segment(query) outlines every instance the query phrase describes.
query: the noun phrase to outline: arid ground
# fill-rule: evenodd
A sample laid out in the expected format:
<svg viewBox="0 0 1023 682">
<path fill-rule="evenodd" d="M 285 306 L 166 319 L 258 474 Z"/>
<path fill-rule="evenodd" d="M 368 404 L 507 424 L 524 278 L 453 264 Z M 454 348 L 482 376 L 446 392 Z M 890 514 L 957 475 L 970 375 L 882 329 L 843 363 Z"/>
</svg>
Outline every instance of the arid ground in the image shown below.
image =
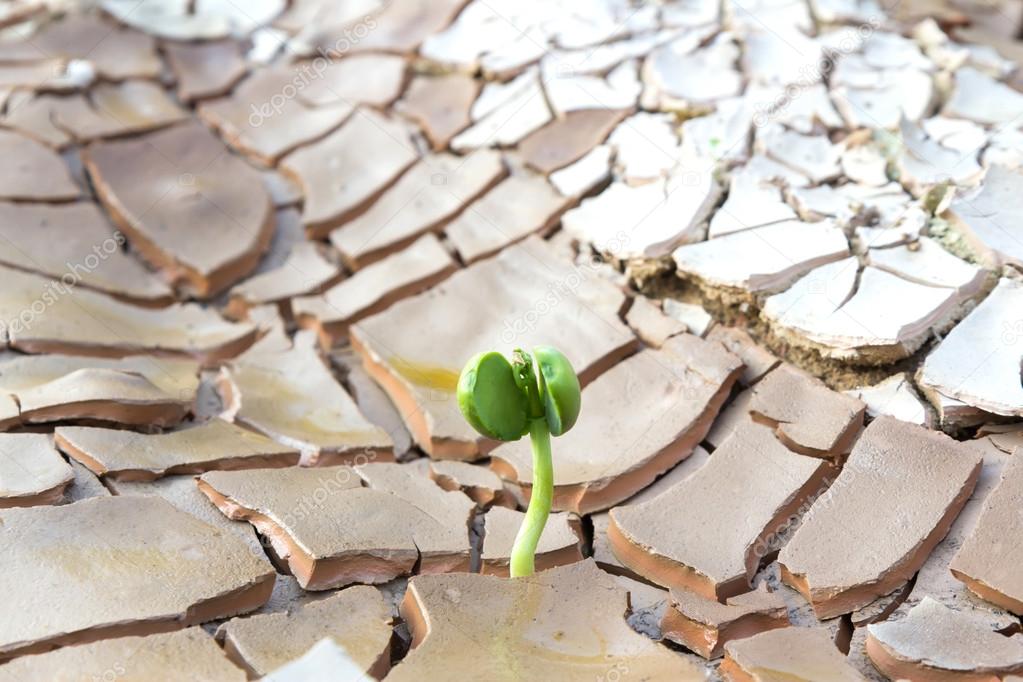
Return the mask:
<svg viewBox="0 0 1023 682">
<path fill-rule="evenodd" d="M 10 0 L 0 3 L 0 476 L 0 681 L 309 680 L 713 680 L 777 682 L 1023 680 L 1023 94 L 1020 3 L 844 0 Z M 577 370 L 583 389 L 580 421 L 553 444 L 554 502 L 530 577 L 508 578 L 511 549 L 534 485 L 530 441 L 489 442 L 467 425 L 454 400 L 460 369 L 476 352 L 557 346 Z"/>
</svg>

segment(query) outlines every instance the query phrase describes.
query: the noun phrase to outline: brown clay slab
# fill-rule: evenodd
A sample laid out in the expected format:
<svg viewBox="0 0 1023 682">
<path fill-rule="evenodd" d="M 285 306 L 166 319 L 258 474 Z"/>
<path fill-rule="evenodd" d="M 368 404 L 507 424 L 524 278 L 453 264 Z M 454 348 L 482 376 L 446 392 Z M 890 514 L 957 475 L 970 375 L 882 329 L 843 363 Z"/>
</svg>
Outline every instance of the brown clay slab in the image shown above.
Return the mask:
<svg viewBox="0 0 1023 682">
<path fill-rule="evenodd" d="M 636 580 L 642 580 L 640 576 L 621 563 L 612 550 L 607 536 L 607 532 L 610 522 L 609 512 L 600 512 L 589 515 L 592 528 L 591 554 L 603 570 L 619 575 L 623 575 Z M 631 504 L 641 503 L 656 497 L 691 475 L 708 462 L 709 452 L 698 445 L 691 455 L 627 501 Z"/>
<path fill-rule="evenodd" d="M 384 109 L 400 95 L 405 81 L 406 61 L 403 57 L 383 54 L 356 54 L 340 60 L 316 60 L 310 62 L 299 62 L 296 68 L 309 74 L 307 83 L 298 90 L 298 97 L 310 106 L 321 107 L 360 103 Z"/>
<path fill-rule="evenodd" d="M 751 386 L 776 367 L 780 362 L 778 358 L 765 348 L 757 344 L 748 333 L 741 329 L 719 325 L 715 325 L 708 331 L 706 338 L 719 343 L 742 360 L 745 366 L 738 382 L 745 386 Z"/>
<path fill-rule="evenodd" d="M 475 505 L 464 495 L 443 491 L 424 476 L 414 474 L 434 490 L 385 471 L 378 477 L 383 479 L 381 489 L 362 487 L 360 476 L 348 466 L 318 468 L 293 468 L 205 473 L 199 480 L 199 488 L 230 518 L 250 521 L 270 542 L 274 551 L 305 589 L 322 590 L 354 583 L 382 583 L 412 572 L 422 554 L 425 566 L 433 566 L 438 570 L 469 569 L 468 519 Z M 417 499 L 424 506 L 404 499 Z"/>
<path fill-rule="evenodd" d="M 819 380 L 791 365 L 783 364 L 754 386 L 749 406 L 749 412 L 753 419 L 774 429 L 776 435 L 789 449 L 802 454 L 830 458 L 839 458 L 849 451 L 863 424 L 865 405 L 854 397 L 832 391 Z"/>
<path fill-rule="evenodd" d="M 812 628 L 794 627 L 777 629 L 728 643 L 725 647 L 726 655 L 719 669 L 721 675 L 728 682 L 778 682 L 789 679 L 824 680 L 831 682 L 861 682 L 865 679 L 847 660 L 845 655 L 838 650 L 827 628 Z"/>
<path fill-rule="evenodd" d="M 341 645 L 356 664 L 372 678 L 382 679 L 390 668 L 391 620 L 391 607 L 378 589 L 370 586 L 354 586 L 322 599 L 298 604 L 287 611 L 235 618 L 220 626 L 216 636 L 222 643 L 228 657 L 253 676 L 263 676 L 298 658 L 322 638 L 329 638 Z"/>
<path fill-rule="evenodd" d="M 1013 673 L 1023 673 L 1023 635 L 1016 633 L 1010 636 L 991 630 L 983 620 L 965 611 L 955 611 L 930 598 L 926 598 L 909 611 L 905 619 L 867 625 L 866 652 L 873 664 L 890 679 L 925 680 L 996 680 Z"/>
<path fill-rule="evenodd" d="M 430 477 L 441 487 L 446 490 L 461 490 L 481 507 L 488 508 L 493 505 L 508 507 L 514 509 L 516 505 L 514 497 L 504 486 L 500 478 L 492 471 L 484 466 L 458 461 L 430 461 L 429 466 Z"/>
<path fill-rule="evenodd" d="M 72 201 L 80 197 L 82 193 L 72 179 L 67 166 L 58 154 L 37 141 L 12 131 L 0 130 L 0 153 L 7 161 L 0 170 L 0 200 L 58 202 Z"/>
<path fill-rule="evenodd" d="M 511 553 L 517 533 L 526 515 L 522 512 L 498 506 L 489 510 L 484 517 L 485 534 L 483 540 L 480 573 L 508 577 Z M 541 571 L 558 566 L 583 560 L 580 535 L 581 531 L 579 519 L 575 515 L 556 511 L 550 515 L 541 535 L 535 556 L 536 571 Z"/>
<path fill-rule="evenodd" d="M 950 569 L 955 577 L 962 581 L 975 595 L 1018 615 L 1023 614 L 1023 580 L 1018 569 L 1023 558 L 1015 555 L 1023 549 L 1017 537 L 1021 531 L 1018 519 L 1023 488 L 1023 459 L 1014 455 L 1009 458 L 997 487 L 986 499 L 983 510 L 974 529 L 951 562 Z"/>
<path fill-rule="evenodd" d="M 302 452 L 304 464 L 320 464 L 335 461 L 348 461 L 357 456 L 386 457 L 391 451 L 391 439 L 384 430 L 368 421 L 359 410 L 355 402 L 335 379 L 314 348 L 315 340 L 310 333 L 297 335 L 293 348 L 286 350 L 252 351 L 222 370 L 220 389 L 234 421 Z"/>
<path fill-rule="evenodd" d="M 438 76 L 418 75 L 411 80 L 401 100 L 395 104 L 395 109 L 419 125 L 435 151 L 444 150 L 452 138 L 471 123 L 470 110 L 479 92 L 481 85 L 479 81 L 466 74 L 453 73 Z"/>
<path fill-rule="evenodd" d="M 981 469 L 981 458 L 974 450 L 944 435 L 885 416 L 873 421 L 860 438 L 827 495 L 816 501 L 779 556 L 784 581 L 802 593 L 812 604 L 820 619 L 851 612 L 892 591 L 916 572 L 947 532 L 973 491 Z M 834 562 L 834 556 L 845 556 L 845 561 Z"/>
<path fill-rule="evenodd" d="M 400 176 L 418 157 L 411 138 L 411 127 L 397 119 L 385 117 L 368 108 L 358 108 L 342 126 L 325 137 L 290 154 L 281 160 L 280 170 L 301 184 L 304 196 L 302 220 L 310 237 L 321 237 L 366 209 L 371 202 Z"/>
<path fill-rule="evenodd" d="M 322 137 L 339 126 L 352 112 L 352 104 L 343 104 L 327 107 L 309 107 L 296 96 L 287 97 L 285 93 L 294 93 L 297 73 L 286 65 L 275 65 L 256 70 L 234 88 L 230 96 L 200 103 L 197 110 L 199 117 L 209 125 L 216 128 L 230 145 L 264 165 L 273 165 L 280 157 L 302 145 Z"/>
<path fill-rule="evenodd" d="M 144 352 L 193 356 L 203 361 L 233 356 L 252 343 L 256 329 L 250 324 L 227 322 L 214 311 L 194 304 L 177 304 L 155 310 L 137 307 L 85 289 L 70 289 L 58 281 L 0 266 L 0 277 L 5 285 L 0 291 L 0 319 L 5 322 L 6 343 L 12 348 L 30 353 L 66 352 L 91 355 L 120 356 Z"/>
<path fill-rule="evenodd" d="M 0 667 L 0 682 L 73 682 L 84 679 L 100 679 L 112 675 L 124 682 L 140 682 L 157 679 L 166 681 L 213 680 L 220 682 L 245 682 L 245 672 L 230 662 L 212 637 L 197 626 L 178 631 L 135 637 L 120 637 L 87 644 L 66 647 L 47 653 L 21 657 Z"/>
<path fill-rule="evenodd" d="M 522 173 L 510 176 L 470 205 L 445 228 L 446 235 L 458 252 L 463 262 L 470 263 L 490 255 L 531 234 L 544 234 L 555 225 L 562 212 L 570 206 L 571 199 L 565 197 L 555 190 L 546 179 L 538 175 Z"/>
<path fill-rule="evenodd" d="M 665 610 L 661 625 L 664 637 L 686 647 L 707 659 L 716 658 L 723 655 L 724 645 L 730 641 L 744 638 L 769 630 L 789 626 L 785 600 L 776 594 L 769 592 L 763 586 L 756 590 L 729 598 L 726 604 L 708 599 L 688 590 L 671 590 L 670 608 Z"/>
<path fill-rule="evenodd" d="M 42 504 L 53 504 L 61 499 L 74 477 L 72 470 L 55 449 L 49 436 L 45 434 L 0 434 L 0 508 L 32 506 Z"/>
<path fill-rule="evenodd" d="M 57 427 L 54 436 L 59 448 L 100 476 L 128 480 L 152 480 L 166 475 L 194 473 L 220 469 L 261 468 L 297 465 L 300 453 L 259 434 L 219 419 L 212 419 L 195 427 L 159 434 L 144 434 L 120 430 L 90 427 Z"/>
<path fill-rule="evenodd" d="M 57 646 L 90 642 L 113 637 L 164 632 L 253 610 L 265 602 L 271 593 L 274 573 L 265 561 L 252 556 L 245 545 L 155 497 L 95 497 L 66 506 L 7 510 L 0 514 L 0 538 L 6 549 L 0 561 L 0 580 L 10 615 L 0 626 L 0 658 L 42 652 Z"/>
<path fill-rule="evenodd" d="M 592 272 L 572 268 L 542 241 L 531 238 L 490 259 L 459 272 L 423 294 L 396 303 L 386 311 L 358 322 L 350 331 L 353 348 L 360 353 L 369 373 L 383 386 L 397 406 L 416 442 L 435 458 L 471 460 L 480 457 L 479 437 L 460 415 L 453 396 L 463 364 L 482 347 L 500 348 L 508 352 L 516 346 L 528 348 L 537 343 L 559 343 L 585 384 L 631 351 L 636 341 L 617 315 L 625 300 L 621 290 Z M 557 298 L 556 314 L 538 314 L 538 303 L 550 295 Z M 573 319 L 572 326 L 564 326 L 563 319 Z"/>
<path fill-rule="evenodd" d="M 602 108 L 592 108 L 570 112 L 528 135 L 518 144 L 517 149 L 526 164 L 543 174 L 549 174 L 578 160 L 607 138 L 610 133 L 625 116 L 627 111 Z"/>
<path fill-rule="evenodd" d="M 140 80 L 131 80 L 116 84 L 101 83 L 92 88 L 88 94 L 59 98 L 50 98 L 43 101 L 37 114 L 46 113 L 57 127 L 65 131 L 73 139 L 83 143 L 97 139 L 118 137 L 158 129 L 187 119 L 187 113 L 156 83 Z"/>
<path fill-rule="evenodd" d="M 468 497 L 460 492 L 447 491 L 436 485 L 421 467 L 391 463 L 372 462 L 356 467 L 357 474 L 373 489 L 387 492 L 400 498 L 431 519 L 432 523 L 427 524 L 417 523 L 412 525 L 411 532 L 420 554 L 418 569 L 420 573 L 446 572 L 456 570 L 468 570 L 469 558 L 465 548 L 468 528 L 476 507 Z"/>
<path fill-rule="evenodd" d="M 714 452 L 706 465 L 659 496 L 639 504 L 612 508 L 608 536 L 613 553 L 624 565 L 647 580 L 674 589 L 689 589 L 709 599 L 723 599 L 750 590 L 750 582 L 762 559 L 771 551 L 772 539 L 804 501 L 825 491 L 832 467 L 825 461 L 792 453 L 764 426 L 746 421 Z"/>
<path fill-rule="evenodd" d="M 384 310 L 398 300 L 425 290 L 445 279 L 457 269 L 457 264 L 434 235 L 428 233 L 403 250 L 368 266 L 318 296 L 299 297 L 292 300 L 291 307 L 299 326 L 315 329 L 325 346 L 334 345 L 346 338 L 349 327 L 361 319 Z"/>
<path fill-rule="evenodd" d="M 412 449 L 412 439 L 405 426 L 401 415 L 384 390 L 367 373 L 359 357 L 349 345 L 331 352 L 330 359 L 333 367 L 344 375 L 344 384 L 367 419 L 385 430 L 390 436 L 394 444 L 393 450 L 395 458 L 401 458 Z"/>
<path fill-rule="evenodd" d="M 101 201 L 144 259 L 161 270 L 169 281 L 200 297 L 211 297 L 251 271 L 268 245 L 274 230 L 274 213 L 271 200 L 259 173 L 233 155 L 202 125 L 194 122 L 132 140 L 100 143 L 89 147 L 84 160 Z"/>
<path fill-rule="evenodd" d="M 633 301 L 626 316 L 626 321 L 644 343 L 659 349 L 670 337 L 686 332 L 688 328 L 685 323 L 667 315 L 661 311 L 660 307 L 644 296 L 637 296 Z"/>
<path fill-rule="evenodd" d="M 995 604 L 983 600 L 970 591 L 964 583 L 956 578 L 950 569 L 951 562 L 977 526 L 987 499 L 999 483 L 1002 472 L 1012 456 L 1004 452 L 985 437 L 965 442 L 965 446 L 982 456 L 983 462 L 976 486 L 972 495 L 958 515 L 944 539 L 937 545 L 917 572 L 911 591 L 903 603 L 899 605 L 894 618 L 905 617 L 909 610 L 921 602 L 925 597 L 929 597 L 954 610 L 968 612 L 984 619 L 990 630 L 1009 630 L 1016 627 L 1018 618 Z"/>
<path fill-rule="evenodd" d="M 576 682 L 590 681 L 611 671 L 625 671 L 639 679 L 694 682 L 705 678 L 702 670 L 686 658 L 631 630 L 624 617 L 628 601 L 628 592 L 588 560 L 514 579 L 468 574 L 417 576 L 411 580 L 400 610 L 412 634 L 412 649 L 387 677 L 395 682 L 445 678 L 454 669 L 472 670 L 487 680 L 554 679 Z"/>
<path fill-rule="evenodd" d="M 170 68 L 177 82 L 177 94 L 180 99 L 187 102 L 225 95 L 246 73 L 246 66 L 239 43 L 230 40 L 199 43 L 183 43 L 168 41 L 162 45 Z"/>
<path fill-rule="evenodd" d="M 190 410 L 195 400 L 199 383 L 197 362 L 167 358 L 137 357 L 110 359 L 51 354 L 39 356 L 12 356 L 0 364 L 0 392 L 15 399 L 17 407 L 17 420 L 11 423 L 34 424 L 67 420 L 83 420 L 109 422 L 126 425 L 143 425 L 166 426 L 179 423 Z"/>
<path fill-rule="evenodd" d="M 172 302 L 173 294 L 169 287 L 134 258 L 121 250 L 127 237 L 112 227 L 100 209 L 94 203 L 78 202 L 64 205 L 0 203 L 0 262 L 13 268 L 24 269 L 57 278 L 65 285 L 80 286 L 101 291 L 120 300 L 149 307 L 162 307 Z"/>
<path fill-rule="evenodd" d="M 159 78 L 162 66 L 154 40 L 143 33 L 117 26 L 94 15 L 80 12 L 70 12 L 59 19 L 45 24 L 28 39 L 19 41 L 6 41 L 0 45 L 0 62 L 31 62 L 57 58 L 87 60 L 99 75 L 109 80 L 118 81 L 130 78 Z"/>
<path fill-rule="evenodd" d="M 234 536 L 245 544 L 250 555 L 270 566 L 271 564 L 264 546 L 266 541 L 258 537 L 251 525 L 243 521 L 235 521 L 228 518 L 200 491 L 196 484 L 195 477 L 191 475 L 166 476 L 152 481 L 129 481 L 109 477 L 105 479 L 106 484 L 113 493 L 119 496 L 154 496 L 164 499 L 176 508 L 223 532 L 224 535 Z M 101 482 L 100 487 L 107 489 Z M 70 460 L 76 465 L 77 460 Z"/>
<path fill-rule="evenodd" d="M 278 227 L 267 257 L 259 265 L 253 275 L 230 290 L 230 299 L 227 310 L 230 316 L 246 317 L 250 309 L 259 305 L 276 304 L 289 319 L 292 313 L 291 298 L 322 291 L 342 278 L 340 266 L 332 260 L 325 247 L 315 242 L 305 241 L 297 211 L 288 210 L 277 212 Z M 277 245 L 278 237 L 283 231 L 285 221 L 298 235 L 293 243 Z"/>
<path fill-rule="evenodd" d="M 0 64 L 0 88 L 28 92 L 74 92 L 90 86 L 95 79 L 95 71 L 90 64 L 81 61 L 58 58 L 50 58 L 31 62 Z"/>
<path fill-rule="evenodd" d="M 480 150 L 464 157 L 447 154 L 431 154 L 417 162 L 364 212 L 330 234 L 331 241 L 351 267 L 360 268 L 402 248 L 426 232 L 439 230 L 470 203 L 496 183 L 506 173 L 499 152 L 491 150 Z"/>
<path fill-rule="evenodd" d="M 605 509 L 627 499 L 654 481 L 658 476 L 685 459 L 704 438 L 742 368 L 739 360 L 718 345 L 685 333 L 668 340 L 661 350 L 644 350 L 611 368 L 586 387 L 581 398 L 586 407 L 573 429 L 558 440 L 558 463 L 554 470 L 554 508 L 583 514 Z M 533 475 L 531 448 L 527 440 L 502 445 L 492 452 L 492 467 L 500 476 L 521 486 L 528 495 Z"/>
</svg>

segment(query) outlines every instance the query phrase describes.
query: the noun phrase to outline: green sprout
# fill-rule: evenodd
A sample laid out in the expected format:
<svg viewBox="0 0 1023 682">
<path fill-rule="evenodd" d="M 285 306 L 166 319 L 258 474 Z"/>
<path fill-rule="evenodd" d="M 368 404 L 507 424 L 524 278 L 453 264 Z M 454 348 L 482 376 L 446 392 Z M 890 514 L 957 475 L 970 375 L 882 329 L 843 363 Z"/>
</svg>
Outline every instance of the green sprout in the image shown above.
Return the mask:
<svg viewBox="0 0 1023 682">
<path fill-rule="evenodd" d="M 483 436 L 502 441 L 516 441 L 529 433 L 533 452 L 533 485 L 525 519 L 517 534 L 510 558 L 510 573 L 512 578 L 533 575 L 536 549 L 551 508 L 554 488 L 550 437 L 564 435 L 575 423 L 580 412 L 581 394 L 578 377 L 564 354 L 551 346 L 536 346 L 531 356 L 520 349 L 515 349 L 511 362 L 497 351 L 480 353 L 468 361 L 459 378 L 457 393 L 459 407 L 467 422 Z"/>
</svg>

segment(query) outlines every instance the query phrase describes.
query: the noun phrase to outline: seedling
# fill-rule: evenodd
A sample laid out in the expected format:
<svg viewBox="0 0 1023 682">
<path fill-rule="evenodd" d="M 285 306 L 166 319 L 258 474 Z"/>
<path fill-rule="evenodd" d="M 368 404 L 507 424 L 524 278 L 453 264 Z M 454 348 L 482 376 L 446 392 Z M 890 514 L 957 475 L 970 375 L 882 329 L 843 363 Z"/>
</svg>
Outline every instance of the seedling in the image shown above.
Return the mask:
<svg viewBox="0 0 1023 682">
<path fill-rule="evenodd" d="M 497 351 L 479 353 L 467 363 L 460 376 L 457 389 L 458 404 L 467 422 L 483 436 L 502 441 L 516 441 L 529 433 L 533 457 L 533 485 L 526 516 L 517 534 L 510 558 L 510 573 L 512 578 L 534 574 L 535 552 L 551 508 L 553 495 L 553 468 L 550 437 L 563 435 L 575 424 L 581 406 L 581 393 L 578 378 L 567 358 L 558 350 L 549 346 L 536 346 L 531 356 L 520 349 L 514 350 L 511 362 Z"/>
</svg>

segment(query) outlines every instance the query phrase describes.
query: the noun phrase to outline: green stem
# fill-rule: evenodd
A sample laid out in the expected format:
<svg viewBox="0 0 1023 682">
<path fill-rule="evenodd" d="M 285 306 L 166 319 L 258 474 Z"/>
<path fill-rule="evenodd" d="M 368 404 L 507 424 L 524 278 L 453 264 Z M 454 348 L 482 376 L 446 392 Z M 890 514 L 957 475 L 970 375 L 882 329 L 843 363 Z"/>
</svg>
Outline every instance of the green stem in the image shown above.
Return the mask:
<svg viewBox="0 0 1023 682">
<path fill-rule="evenodd" d="M 510 558 L 510 574 L 512 578 L 532 575 L 534 571 L 534 557 L 543 530 L 546 524 L 552 504 L 553 492 L 553 470 L 549 427 L 544 417 L 531 420 L 530 429 L 530 437 L 533 454 L 533 482 L 530 499 L 525 518 L 517 534 Z"/>
</svg>

